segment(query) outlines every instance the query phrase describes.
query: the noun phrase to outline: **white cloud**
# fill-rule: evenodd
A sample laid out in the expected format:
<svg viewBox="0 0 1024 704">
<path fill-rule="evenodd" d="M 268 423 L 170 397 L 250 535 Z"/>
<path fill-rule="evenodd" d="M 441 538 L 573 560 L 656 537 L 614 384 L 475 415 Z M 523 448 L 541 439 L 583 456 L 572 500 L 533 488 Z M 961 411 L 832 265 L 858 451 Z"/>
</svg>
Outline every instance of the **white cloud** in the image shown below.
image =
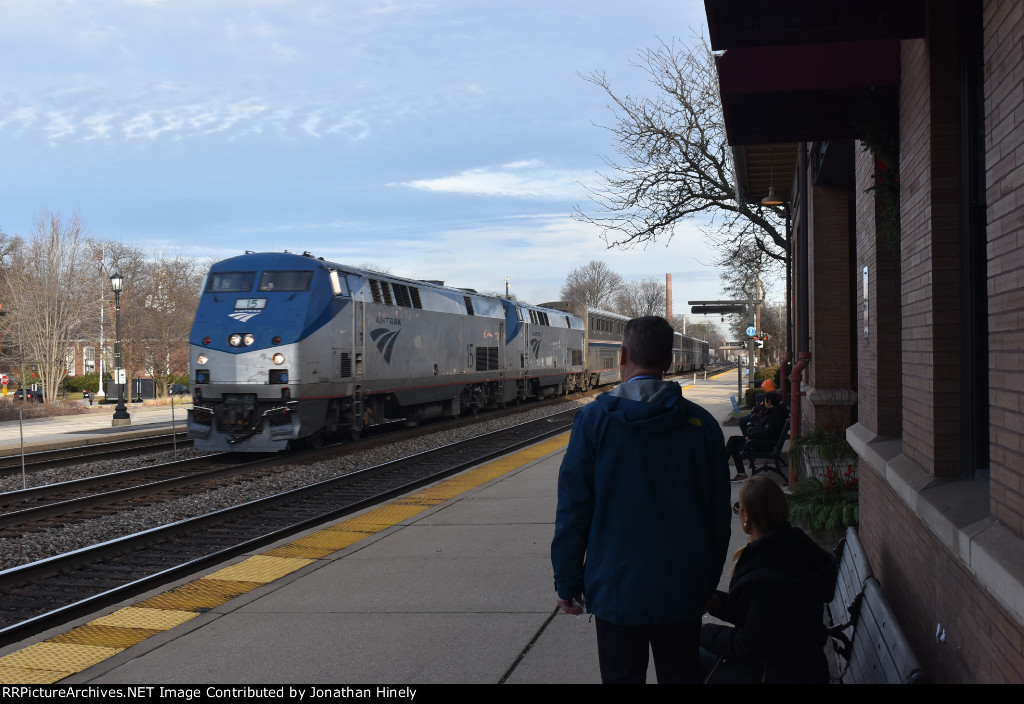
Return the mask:
<svg viewBox="0 0 1024 704">
<path fill-rule="evenodd" d="M 592 176 L 589 172 L 560 170 L 547 167 L 543 162 L 536 160 L 521 160 L 507 163 L 497 167 L 483 167 L 465 170 L 453 176 L 417 180 L 396 184 L 429 191 L 475 195 L 555 200 L 574 200 L 582 198 L 585 194 L 580 182 Z"/>
<path fill-rule="evenodd" d="M 48 114 L 49 121 L 45 127 L 46 135 L 51 144 L 58 139 L 75 133 L 75 127 L 72 123 L 71 119 L 65 114 L 54 112 Z"/>
<path fill-rule="evenodd" d="M 110 133 L 113 128 L 111 123 L 117 115 L 116 113 L 103 113 L 89 116 L 83 119 L 82 123 L 87 133 L 84 138 L 86 141 L 96 139 L 110 139 Z"/>
<path fill-rule="evenodd" d="M 317 131 L 322 119 L 318 111 L 309 115 L 301 124 L 301 129 L 309 135 L 315 137 L 321 137 L 320 133 Z"/>
</svg>

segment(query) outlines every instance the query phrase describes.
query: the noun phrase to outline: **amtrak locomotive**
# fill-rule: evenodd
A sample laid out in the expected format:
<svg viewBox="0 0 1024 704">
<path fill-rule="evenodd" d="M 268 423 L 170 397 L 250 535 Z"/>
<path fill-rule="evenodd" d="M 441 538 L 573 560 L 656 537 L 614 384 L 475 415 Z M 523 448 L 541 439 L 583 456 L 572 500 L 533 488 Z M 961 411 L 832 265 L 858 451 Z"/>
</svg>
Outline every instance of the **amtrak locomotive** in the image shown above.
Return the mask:
<svg viewBox="0 0 1024 704">
<path fill-rule="evenodd" d="M 283 450 L 299 442 L 317 445 L 326 435 L 345 431 L 354 436 L 370 425 L 398 419 L 413 424 L 432 417 L 452 416 L 529 399 L 563 394 L 618 380 L 618 353 L 625 316 L 561 304 L 534 306 L 425 281 L 410 280 L 289 253 L 249 253 L 216 263 L 207 274 L 189 341 L 194 406 L 189 412 L 188 429 L 198 449 L 261 452 Z"/>
<path fill-rule="evenodd" d="M 189 340 L 194 398 L 187 425 L 197 448 L 221 450 L 281 451 L 300 439 L 316 445 L 325 434 L 346 430 L 355 436 L 369 425 L 400 418 L 412 423 L 435 416 L 451 416 L 534 397 L 562 394 L 585 386 L 584 324 L 573 315 L 422 281 L 409 280 L 288 253 L 250 253 L 215 263 L 207 276 Z"/>
</svg>

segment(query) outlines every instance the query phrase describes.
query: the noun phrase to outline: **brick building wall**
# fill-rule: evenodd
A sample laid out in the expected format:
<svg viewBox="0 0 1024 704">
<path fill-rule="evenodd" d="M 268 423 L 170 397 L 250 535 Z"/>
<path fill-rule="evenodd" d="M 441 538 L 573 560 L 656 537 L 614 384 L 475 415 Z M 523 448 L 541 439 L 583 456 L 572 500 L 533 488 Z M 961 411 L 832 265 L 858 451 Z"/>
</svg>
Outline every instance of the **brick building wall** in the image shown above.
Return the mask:
<svg viewBox="0 0 1024 704">
<path fill-rule="evenodd" d="M 960 449 L 960 317 L 961 243 L 970 233 L 961 231 L 958 41 L 957 4 L 950 2 L 929 3 L 927 38 L 903 41 L 900 107 L 901 164 L 901 267 L 897 283 L 903 305 L 901 335 L 880 333 L 877 346 L 861 341 L 860 422 L 848 435 L 861 457 L 860 532 L 873 568 L 916 653 L 935 682 L 1024 682 L 1024 548 L 1021 453 L 1024 448 L 1024 428 L 1020 413 L 1024 404 L 1024 253 L 1020 252 L 1024 236 L 1024 180 L 1017 163 L 1024 151 L 1022 130 L 1002 127 L 1007 121 L 1019 128 L 1024 109 L 1021 81 L 1024 75 L 1022 6 L 988 0 L 983 6 L 986 160 L 989 341 L 990 482 L 979 481 L 962 471 Z M 884 351 L 891 344 L 902 351 L 902 435 L 886 431 L 891 418 L 881 377 L 887 373 Z M 885 263 L 870 221 L 870 206 L 858 197 L 858 265 L 884 271 Z M 857 163 L 858 182 L 868 173 L 868 164 Z M 885 286 L 885 275 L 874 279 Z"/>
<path fill-rule="evenodd" d="M 807 396 L 802 411 L 808 428 L 814 425 L 825 428 L 844 428 L 851 423 L 853 351 L 850 320 L 852 315 L 850 238 L 851 234 L 850 192 L 848 185 L 809 185 L 809 209 L 810 215 L 808 303 L 810 307 L 809 346 L 811 361 L 807 371 Z"/>
<path fill-rule="evenodd" d="M 1024 445 L 1024 332 L 1024 143 L 1024 51 L 1024 4 L 1017 2 L 987 2 L 983 16 L 985 73 L 986 185 L 988 212 L 989 353 L 991 513 L 1019 536 L 1024 537 L 1024 469 L 1020 460 Z"/>
<path fill-rule="evenodd" d="M 933 682 L 986 683 L 1020 683 L 1024 677 L 1024 632 L 1019 621 L 996 600 L 989 591 L 980 586 L 975 577 L 949 549 L 935 540 L 935 536 L 880 477 L 878 473 L 862 465 L 860 489 L 861 535 L 873 569 L 917 654 Z M 943 641 L 936 637 L 937 629 L 942 629 Z"/>
<path fill-rule="evenodd" d="M 956 64 L 955 4 L 937 2 L 944 10 L 929 12 L 928 35 L 925 39 L 903 41 L 900 107 L 901 160 L 900 164 L 902 243 L 902 321 L 903 425 L 904 453 L 935 475 L 959 475 L 959 329 L 960 311 L 959 288 L 959 76 Z"/>
<path fill-rule="evenodd" d="M 881 239 L 877 225 L 878 207 L 874 194 L 868 190 L 873 184 L 874 156 L 858 142 L 855 151 L 854 193 L 856 197 L 856 238 L 857 264 L 854 270 L 856 298 L 855 320 L 855 344 L 859 346 L 858 359 L 858 420 L 874 433 L 886 436 L 898 436 L 901 431 L 901 404 L 902 394 L 900 341 L 901 337 L 900 280 L 900 266 L 890 244 Z M 868 309 L 865 322 L 864 301 L 864 270 L 867 266 Z"/>
</svg>

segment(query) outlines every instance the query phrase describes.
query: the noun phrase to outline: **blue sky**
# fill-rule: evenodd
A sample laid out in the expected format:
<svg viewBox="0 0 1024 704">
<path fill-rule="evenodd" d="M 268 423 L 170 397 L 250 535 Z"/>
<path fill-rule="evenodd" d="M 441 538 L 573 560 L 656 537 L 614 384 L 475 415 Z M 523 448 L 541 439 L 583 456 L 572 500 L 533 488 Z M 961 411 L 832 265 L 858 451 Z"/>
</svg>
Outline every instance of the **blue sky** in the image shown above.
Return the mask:
<svg viewBox="0 0 1024 704">
<path fill-rule="evenodd" d="M 40 209 L 80 213 L 94 237 L 124 240 L 146 248 L 219 259 L 249 250 L 307 251 L 344 264 L 375 263 L 407 277 L 444 280 L 451 285 L 501 290 L 508 275 L 512 290 L 531 303 L 555 299 L 568 270 L 601 258 L 628 280 L 673 273 L 676 312 L 690 299 L 718 298 L 718 273 L 696 227 L 680 228 L 671 243 L 624 251 L 606 249 L 595 228 L 571 220 L 572 206 L 587 203 L 585 188 L 615 148 L 609 133 L 593 124 L 611 123 L 605 95 L 577 75 L 604 69 L 619 92 L 650 93 L 642 71 L 628 66 L 639 50 L 703 26 L 703 3 L 662 0 L 525 0 L 509 1 L 302 0 L 0 0 L 0 156 L 0 228 L 10 234 L 26 234 Z"/>
</svg>

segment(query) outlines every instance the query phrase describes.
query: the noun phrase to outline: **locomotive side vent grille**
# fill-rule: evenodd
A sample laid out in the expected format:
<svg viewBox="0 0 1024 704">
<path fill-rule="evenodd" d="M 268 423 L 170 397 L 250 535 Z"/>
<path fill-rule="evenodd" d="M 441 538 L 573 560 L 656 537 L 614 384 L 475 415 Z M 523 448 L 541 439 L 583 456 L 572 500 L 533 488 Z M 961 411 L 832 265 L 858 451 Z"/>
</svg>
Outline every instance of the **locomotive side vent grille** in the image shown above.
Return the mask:
<svg viewBox="0 0 1024 704">
<path fill-rule="evenodd" d="M 369 279 L 373 302 L 378 303 L 382 303 L 383 301 L 380 290 L 380 286 L 378 281 L 373 279 Z"/>
<path fill-rule="evenodd" d="M 418 288 L 414 287 L 408 287 L 411 295 L 413 307 L 417 309 L 422 309 L 422 305 Z"/>
<path fill-rule="evenodd" d="M 583 351 L 580 349 L 571 349 L 571 364 L 574 366 L 579 366 L 583 364 Z"/>
<path fill-rule="evenodd" d="M 350 353 L 346 352 L 341 353 L 340 376 L 343 377 L 351 377 L 352 373 L 352 366 Z"/>
<path fill-rule="evenodd" d="M 393 285 L 396 304 L 401 307 L 410 308 L 412 307 L 412 300 L 409 291 L 409 287 L 397 283 Z"/>
<path fill-rule="evenodd" d="M 476 352 L 476 371 L 486 371 L 498 369 L 499 352 L 498 347 L 477 347 Z"/>
<path fill-rule="evenodd" d="M 464 299 L 468 315 L 474 315 L 474 311 L 472 303 L 470 297 L 466 296 Z"/>
</svg>

